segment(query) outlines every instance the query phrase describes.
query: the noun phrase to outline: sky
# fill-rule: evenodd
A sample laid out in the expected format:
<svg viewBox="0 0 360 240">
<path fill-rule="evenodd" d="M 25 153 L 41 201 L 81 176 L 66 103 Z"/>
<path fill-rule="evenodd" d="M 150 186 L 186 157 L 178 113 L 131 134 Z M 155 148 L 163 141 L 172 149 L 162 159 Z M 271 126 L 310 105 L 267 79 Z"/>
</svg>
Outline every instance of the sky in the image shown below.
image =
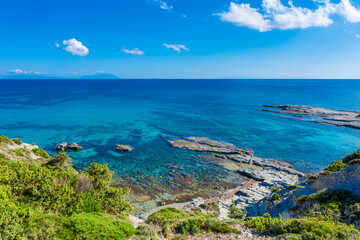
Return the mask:
<svg viewBox="0 0 360 240">
<path fill-rule="evenodd" d="M 295 0 L 291 1 L 271 0 L 64 0 L 60 1 L 38 0 L 3 0 L 0 6 L 0 77 L 18 76 L 73 77 L 106 73 L 110 73 L 122 78 L 360 78 L 360 0 Z"/>
</svg>

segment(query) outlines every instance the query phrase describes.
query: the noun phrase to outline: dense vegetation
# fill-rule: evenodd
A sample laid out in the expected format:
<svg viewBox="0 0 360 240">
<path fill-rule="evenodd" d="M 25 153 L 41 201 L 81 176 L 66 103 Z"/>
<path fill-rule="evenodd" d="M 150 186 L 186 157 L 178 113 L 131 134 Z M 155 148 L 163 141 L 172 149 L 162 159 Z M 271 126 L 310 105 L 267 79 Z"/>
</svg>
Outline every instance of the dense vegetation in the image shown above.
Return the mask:
<svg viewBox="0 0 360 240">
<path fill-rule="evenodd" d="M 94 163 L 84 172 L 78 173 L 69 165 L 70 160 L 65 153 L 61 153 L 44 163 L 31 163 L 9 159 L 2 153 L 0 159 L 0 239 L 120 239 L 134 234 L 138 231 L 126 220 L 127 212 L 132 208 L 123 198 L 131 191 L 126 188 L 115 188 L 111 186 L 112 173 L 107 166 Z M 14 150 L 15 156 L 22 157 L 27 154 L 23 148 L 17 148 Z M 48 159 L 47 152 L 35 148 L 34 153 Z M 0 137 L 1 143 L 12 144 L 12 140 L 5 137 Z"/>
<path fill-rule="evenodd" d="M 237 208 L 234 201 L 229 208 L 229 220 L 219 220 L 220 208 L 216 202 L 208 202 L 200 205 L 197 211 L 181 211 L 175 208 L 164 208 L 150 215 L 144 224 L 135 229 L 127 218 L 132 208 L 125 200 L 131 189 L 111 186 L 113 174 L 106 165 L 92 163 L 86 171 L 78 172 L 71 166 L 71 160 L 64 151 L 52 157 L 43 150 L 34 146 L 26 147 L 19 138 L 11 139 L 0 135 L 0 239 L 122 239 L 126 238 L 135 239 L 156 239 L 160 236 L 167 238 L 183 239 L 190 235 L 211 233 L 224 234 L 238 234 L 240 229 L 245 226 L 255 230 L 259 233 L 287 239 L 360 239 L 360 234 L 358 230 L 360 226 L 360 199 L 349 191 L 341 190 L 324 190 L 308 196 L 301 196 L 296 200 L 297 206 L 292 210 L 298 218 L 292 219 L 273 218 L 268 213 L 261 217 L 246 218 L 246 213 Z M 360 150 L 342 159 L 331 164 L 326 168 L 327 174 L 341 170 L 348 164 L 357 164 L 360 160 Z M 298 190 L 299 185 L 293 185 L 285 189 L 276 186 L 271 189 L 272 196 L 268 201 L 273 202 L 282 198 L 278 191 Z"/>
<path fill-rule="evenodd" d="M 322 220 L 318 218 L 307 218 L 309 217 L 290 219 L 284 220 L 280 217 L 276 218 L 271 217 L 269 214 L 265 214 L 265 215 L 261 217 L 249 218 L 244 221 L 245 226 L 256 229 L 256 231 L 263 234 L 272 235 L 276 235 L 280 238 L 291 239 L 295 239 L 312 240 L 321 239 L 325 240 L 330 239 L 358 239 L 360 235 L 358 231 L 351 226 L 341 223 L 335 223 L 334 221 L 326 220 Z"/>
</svg>

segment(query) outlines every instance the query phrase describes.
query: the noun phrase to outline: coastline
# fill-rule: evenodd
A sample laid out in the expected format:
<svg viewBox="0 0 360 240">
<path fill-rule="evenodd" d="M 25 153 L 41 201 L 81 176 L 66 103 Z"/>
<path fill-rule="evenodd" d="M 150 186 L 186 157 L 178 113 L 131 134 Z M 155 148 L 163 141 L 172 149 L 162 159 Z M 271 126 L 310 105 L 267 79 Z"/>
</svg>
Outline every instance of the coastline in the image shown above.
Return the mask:
<svg viewBox="0 0 360 240">
<path fill-rule="evenodd" d="M 212 164 L 216 164 L 221 165 L 223 161 L 231 161 L 246 167 L 246 169 L 236 170 L 240 177 L 242 176 L 247 179 L 239 185 L 233 188 L 225 190 L 221 194 L 204 199 L 198 196 L 189 201 L 161 205 L 141 213 L 138 219 L 145 219 L 153 213 L 163 208 L 170 207 L 174 207 L 183 210 L 190 209 L 195 206 L 197 207 L 201 204 L 211 202 L 217 202 L 220 208 L 220 219 L 226 219 L 228 215 L 228 210 L 231 204 L 235 202 L 238 209 L 248 212 L 248 216 L 255 215 L 259 215 L 261 210 L 254 205 L 259 202 L 270 197 L 272 192 L 270 188 L 277 187 L 285 188 L 299 183 L 304 179 L 305 174 L 294 169 L 291 164 L 285 162 L 280 160 L 257 158 L 252 150 L 238 147 L 232 144 L 203 137 L 194 137 L 192 136 L 179 139 L 170 138 L 166 139 L 172 147 L 185 149 L 191 151 L 199 152 L 207 154 L 200 156 L 212 160 Z"/>
</svg>

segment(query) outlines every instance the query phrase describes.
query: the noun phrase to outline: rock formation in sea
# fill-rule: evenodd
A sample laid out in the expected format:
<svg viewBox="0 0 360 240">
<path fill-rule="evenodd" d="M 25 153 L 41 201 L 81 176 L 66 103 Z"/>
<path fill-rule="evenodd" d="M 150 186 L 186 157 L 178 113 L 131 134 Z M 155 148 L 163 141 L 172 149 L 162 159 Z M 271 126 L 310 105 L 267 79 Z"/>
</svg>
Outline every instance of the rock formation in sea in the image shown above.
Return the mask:
<svg viewBox="0 0 360 240">
<path fill-rule="evenodd" d="M 71 143 L 73 144 L 69 144 L 67 147 L 69 151 L 79 151 L 83 149 L 80 145 L 76 143 Z"/>
<path fill-rule="evenodd" d="M 119 144 L 115 145 L 115 149 L 122 152 L 129 152 L 133 150 L 133 147 L 129 146 L 131 145 L 126 145 Z"/>
<path fill-rule="evenodd" d="M 56 145 L 54 149 L 57 151 L 65 151 L 67 149 L 68 145 L 68 143 L 66 142 L 61 142 L 63 143 L 58 143 L 60 144 Z"/>
<path fill-rule="evenodd" d="M 310 121 L 324 124 L 331 125 L 360 129 L 360 112 L 339 110 L 335 110 L 318 107 L 297 105 L 262 105 L 265 109 L 260 110 L 270 112 L 277 113 L 281 113 L 293 115 L 304 121 Z M 314 119 L 306 117 L 318 117 Z M 279 108 L 281 110 L 275 110 Z"/>
<path fill-rule="evenodd" d="M 279 160 L 256 157 L 253 151 L 248 149 L 236 147 L 235 145 L 225 142 L 218 141 L 203 137 L 186 137 L 183 139 L 168 139 L 171 146 L 210 154 L 205 157 L 209 160 L 209 158 L 220 164 L 225 160 L 230 160 L 244 165 L 244 169 L 237 170 L 239 174 L 248 178 L 247 181 L 234 189 L 228 190 L 219 196 L 205 201 L 216 201 L 220 207 L 221 211 L 220 218 L 223 219 L 227 218 L 230 205 L 235 201 L 236 207 L 242 211 L 247 211 L 249 216 L 255 216 L 261 214 L 261 209 L 255 205 L 265 198 L 267 198 L 272 194 L 271 187 L 278 187 L 285 188 L 300 183 L 306 175 L 294 169 L 291 164 Z M 195 203 L 190 203 L 184 206 L 185 209 Z"/>
</svg>

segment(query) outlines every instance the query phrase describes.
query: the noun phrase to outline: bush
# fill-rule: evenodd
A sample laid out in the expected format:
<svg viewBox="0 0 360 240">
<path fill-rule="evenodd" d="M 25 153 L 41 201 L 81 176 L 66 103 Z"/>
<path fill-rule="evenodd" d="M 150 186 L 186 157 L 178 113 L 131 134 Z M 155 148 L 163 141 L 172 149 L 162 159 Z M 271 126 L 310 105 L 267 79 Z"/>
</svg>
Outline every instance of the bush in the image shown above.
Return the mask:
<svg viewBox="0 0 360 240">
<path fill-rule="evenodd" d="M 12 142 L 8 137 L 4 136 L 0 136 L 0 143 L 11 144 Z"/>
<path fill-rule="evenodd" d="M 282 187 L 277 186 L 273 186 L 271 189 L 272 194 L 273 192 L 277 192 L 282 189 L 280 188 Z"/>
<path fill-rule="evenodd" d="M 11 141 L 16 144 L 19 145 L 21 145 L 23 143 L 21 139 L 19 138 L 12 138 Z"/>
<path fill-rule="evenodd" d="M 277 193 L 274 193 L 269 199 L 269 201 L 273 202 L 279 200 L 281 197 L 281 195 Z"/>
<path fill-rule="evenodd" d="M 289 185 L 291 186 L 287 187 L 287 190 L 292 190 L 297 189 L 301 186 L 297 185 Z"/>
<path fill-rule="evenodd" d="M 29 159 L 31 158 L 29 156 L 30 152 L 24 148 L 15 148 L 17 149 L 13 149 L 12 152 L 15 153 L 16 156 L 21 157 L 25 157 Z"/>
<path fill-rule="evenodd" d="M 91 190 L 92 188 L 92 182 L 88 175 L 84 174 L 80 174 L 77 178 L 75 189 L 76 194 L 85 193 Z"/>
<path fill-rule="evenodd" d="M 218 216 L 220 213 L 220 209 L 219 205 L 215 202 L 207 202 L 209 203 L 204 203 L 199 205 L 199 207 L 204 209 L 205 210 L 209 212 L 215 216 Z"/>
<path fill-rule="evenodd" d="M 134 235 L 138 232 L 129 222 L 123 221 L 112 221 L 104 215 L 100 214 L 75 214 L 66 219 L 64 226 L 64 231 L 61 237 L 64 239 L 114 239 L 123 239 L 130 236 Z"/>
<path fill-rule="evenodd" d="M 360 159 L 360 149 L 359 149 L 353 153 L 349 154 L 346 155 L 342 160 L 343 162 L 347 164 L 348 163 L 352 160 L 356 159 Z"/>
<path fill-rule="evenodd" d="M 31 151 L 37 156 L 44 158 L 50 158 L 49 154 L 45 151 L 43 149 L 37 148 L 33 148 Z"/>
<path fill-rule="evenodd" d="M 353 159 L 355 160 L 351 160 L 348 164 L 349 166 L 353 165 L 358 164 L 360 163 L 360 159 Z"/>
<path fill-rule="evenodd" d="M 235 201 L 233 201 L 229 208 L 229 218 L 236 219 L 244 219 L 247 213 L 246 211 L 244 212 L 243 213 L 240 209 L 236 208 L 235 203 Z"/>
<path fill-rule="evenodd" d="M 338 172 L 342 170 L 342 169 L 346 167 L 346 164 L 341 160 L 337 160 L 339 161 L 336 161 L 332 163 L 326 168 L 325 169 L 325 170 L 327 173 Z"/>
<path fill-rule="evenodd" d="M 296 234 L 303 239 L 355 239 L 360 237 L 360 232 L 355 229 L 350 225 L 350 226 L 340 223 L 336 223 L 332 221 L 326 221 L 320 220 L 316 218 L 310 218 L 292 219 L 282 220 L 281 217 L 277 218 L 273 218 L 268 214 L 263 215 L 265 216 L 252 218 L 247 218 L 244 222 L 245 226 L 256 229 L 256 231 L 262 234 L 276 235 L 291 234 Z"/>
<path fill-rule="evenodd" d="M 201 231 L 207 232 L 228 233 L 233 232 L 237 232 L 237 230 L 231 227 L 226 223 L 214 218 L 214 216 L 210 214 L 202 214 L 198 212 L 191 212 L 181 211 L 175 208 L 170 207 L 164 208 L 150 215 L 147 220 L 147 223 L 156 225 L 162 228 L 162 232 L 166 238 L 171 233 L 191 234 L 193 235 L 198 233 Z"/>
<path fill-rule="evenodd" d="M 45 163 L 45 166 L 49 167 L 55 170 L 69 170 L 68 167 L 71 160 L 67 155 L 65 152 L 59 152 L 58 154 Z"/>
</svg>

